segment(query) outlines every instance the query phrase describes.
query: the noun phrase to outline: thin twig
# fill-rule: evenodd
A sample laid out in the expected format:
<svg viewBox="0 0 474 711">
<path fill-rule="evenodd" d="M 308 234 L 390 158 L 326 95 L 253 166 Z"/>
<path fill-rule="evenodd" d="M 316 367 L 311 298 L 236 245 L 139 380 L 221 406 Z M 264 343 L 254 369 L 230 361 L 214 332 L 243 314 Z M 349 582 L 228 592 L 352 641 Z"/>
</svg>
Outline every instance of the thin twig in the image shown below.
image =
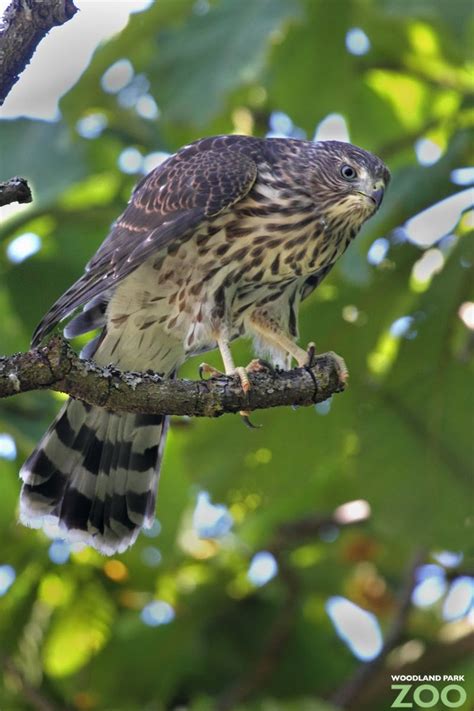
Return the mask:
<svg viewBox="0 0 474 711">
<path fill-rule="evenodd" d="M 5 675 L 10 677 L 14 684 L 25 701 L 36 711 L 67 711 L 66 707 L 59 706 L 44 695 L 40 689 L 27 682 L 24 676 L 16 666 L 14 662 L 7 657 L 2 660 L 2 664 Z"/>
<path fill-rule="evenodd" d="M 474 632 L 466 631 L 465 635 L 448 642 L 436 642 L 429 645 L 424 653 L 414 661 L 406 662 L 387 671 L 382 667 L 379 672 L 369 679 L 352 704 L 348 707 L 349 711 L 364 711 L 368 708 L 389 708 L 395 698 L 391 689 L 391 675 L 403 677 L 430 675 L 438 673 L 444 674 L 449 669 L 453 669 L 459 662 L 464 666 L 467 660 L 474 656 Z"/>
<path fill-rule="evenodd" d="M 416 571 L 426 557 L 426 551 L 421 549 L 416 551 L 408 568 L 404 584 L 399 597 L 399 602 L 396 615 L 387 634 L 380 654 L 372 661 L 359 667 L 353 676 L 331 698 L 332 703 L 340 709 L 354 709 L 359 708 L 359 698 L 383 665 L 387 656 L 399 643 L 405 630 L 408 616 L 411 606 L 412 594 L 416 584 Z"/>
<path fill-rule="evenodd" d="M 216 704 L 216 711 L 229 711 L 248 698 L 254 693 L 263 687 L 274 672 L 280 660 L 292 631 L 296 612 L 298 608 L 298 601 L 300 586 L 297 575 L 282 556 L 278 555 L 276 557 L 279 569 L 279 575 L 285 587 L 284 599 L 272 624 L 257 660 L 252 664 L 249 670 L 221 695 Z"/>
<path fill-rule="evenodd" d="M 0 358 L 0 398 L 32 390 L 47 389 L 63 392 L 88 403 L 115 412 L 126 412 L 214 417 L 243 410 L 255 410 L 287 405 L 307 406 L 320 402 L 343 390 L 337 361 L 332 353 L 327 353 L 316 357 L 311 367 L 284 371 L 265 369 L 257 373 L 248 373 L 251 387 L 248 393 L 244 394 L 238 376 L 222 377 L 198 381 L 163 378 L 156 374 L 121 372 L 114 366 L 101 367 L 92 361 L 81 360 L 61 337 L 54 337 L 44 346 L 27 352 Z"/>
<path fill-rule="evenodd" d="M 244 701 L 264 686 L 276 671 L 293 629 L 299 601 L 300 589 L 300 579 L 287 560 L 287 552 L 306 541 L 314 539 L 332 527 L 343 527 L 357 525 L 361 520 L 342 521 L 336 510 L 333 514 L 316 514 L 280 524 L 265 549 L 274 555 L 278 565 L 279 577 L 285 588 L 284 598 L 270 627 L 260 653 L 257 658 L 234 684 L 221 695 L 216 704 L 216 711 L 228 711 Z"/>
</svg>

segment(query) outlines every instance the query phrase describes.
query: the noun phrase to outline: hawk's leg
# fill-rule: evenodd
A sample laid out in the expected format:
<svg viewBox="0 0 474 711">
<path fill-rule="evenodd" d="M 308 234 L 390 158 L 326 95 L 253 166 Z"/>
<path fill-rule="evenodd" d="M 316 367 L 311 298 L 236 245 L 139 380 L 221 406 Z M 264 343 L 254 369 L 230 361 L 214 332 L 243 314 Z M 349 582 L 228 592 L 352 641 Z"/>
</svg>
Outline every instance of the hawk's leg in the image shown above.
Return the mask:
<svg viewBox="0 0 474 711">
<path fill-rule="evenodd" d="M 238 375 L 244 393 L 248 392 L 250 388 L 250 383 L 248 377 L 246 368 L 241 366 L 237 367 L 235 365 L 229 344 L 229 340 L 225 337 L 221 336 L 217 340 L 218 347 L 223 361 L 225 373 L 227 375 Z"/>
<path fill-rule="evenodd" d="M 262 342 L 267 343 L 270 347 L 277 348 L 295 360 L 299 367 L 307 367 L 310 363 L 315 351 L 314 343 L 310 345 L 307 351 L 298 346 L 294 341 L 283 329 L 279 323 L 264 313 L 254 312 L 250 318 L 250 326 L 252 330 L 259 338 Z"/>
<path fill-rule="evenodd" d="M 250 319 L 250 325 L 255 334 L 264 342 L 266 342 L 271 346 L 279 348 L 286 353 L 296 361 L 299 367 L 311 367 L 316 351 L 314 342 L 309 344 L 307 350 L 301 349 L 287 334 L 277 322 L 272 319 L 261 314 L 254 313 Z M 341 383 L 345 383 L 348 377 L 348 370 L 343 358 L 332 351 L 331 355 L 336 362 L 340 381 Z"/>
<path fill-rule="evenodd" d="M 214 377 L 221 377 L 224 375 L 230 376 L 234 375 L 238 375 L 243 389 L 245 393 L 250 389 L 250 385 L 247 373 L 247 369 L 243 367 L 236 367 L 234 363 L 228 340 L 224 338 L 218 338 L 217 341 L 218 346 L 223 362 L 224 368 L 224 372 L 221 371 L 206 363 L 201 363 L 199 367 L 199 371 L 201 378 L 205 374 Z"/>
<path fill-rule="evenodd" d="M 264 367 L 259 360 L 253 360 L 247 367 L 237 366 L 236 368 L 230 348 L 228 338 L 221 334 L 216 340 L 222 359 L 224 367 L 224 373 L 203 362 L 199 367 L 199 371 L 200 375 L 207 374 L 213 377 L 218 377 L 224 374 L 229 376 L 238 375 L 244 393 L 247 393 L 251 387 L 248 376 L 248 372 L 256 372 Z M 247 411 L 240 411 L 240 414 L 247 426 L 254 427 L 249 419 L 250 413 Z"/>
</svg>

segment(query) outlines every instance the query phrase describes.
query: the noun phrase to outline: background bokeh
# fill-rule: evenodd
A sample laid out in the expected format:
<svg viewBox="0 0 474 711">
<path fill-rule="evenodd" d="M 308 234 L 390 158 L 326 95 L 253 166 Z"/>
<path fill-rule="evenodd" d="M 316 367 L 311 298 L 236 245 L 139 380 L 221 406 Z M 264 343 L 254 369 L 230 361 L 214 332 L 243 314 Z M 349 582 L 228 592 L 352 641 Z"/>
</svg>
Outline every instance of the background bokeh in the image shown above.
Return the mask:
<svg viewBox="0 0 474 711">
<path fill-rule="evenodd" d="M 385 711 L 394 701 L 390 673 L 466 674 L 466 692 L 473 691 L 467 671 L 472 642 L 472 472 L 473 395 L 471 358 L 474 344 L 472 181 L 473 71 L 471 2 L 462 0 L 161 0 L 136 3 L 130 18 L 121 3 L 78 2 L 82 12 L 43 43 L 66 34 L 68 44 L 47 63 L 38 54 L 16 88 L 0 114 L 1 179 L 23 174 L 34 190 L 33 205 L 3 209 L 0 230 L 0 352 L 27 350 L 31 332 L 51 303 L 76 279 L 124 206 L 136 180 L 180 146 L 201 136 L 228 132 L 350 140 L 383 157 L 394 176 L 384 204 L 328 278 L 301 309 L 301 342 L 316 341 L 319 351 L 334 350 L 345 357 L 352 376 L 347 391 L 314 408 L 260 412 L 253 418 L 264 427 L 249 432 L 236 417 L 173 421 L 162 473 L 155 526 L 129 552 L 111 559 L 32 530 L 17 525 L 18 469 L 57 411 L 62 396 L 47 392 L 26 394 L 0 404 L 0 708 L 15 711 L 33 708 L 119 711 L 234 708 L 250 711 L 329 711 L 338 707 Z M 236 361 L 244 363 L 251 357 L 249 343 L 235 344 Z M 196 361 L 183 367 L 185 377 L 197 377 Z"/>
</svg>

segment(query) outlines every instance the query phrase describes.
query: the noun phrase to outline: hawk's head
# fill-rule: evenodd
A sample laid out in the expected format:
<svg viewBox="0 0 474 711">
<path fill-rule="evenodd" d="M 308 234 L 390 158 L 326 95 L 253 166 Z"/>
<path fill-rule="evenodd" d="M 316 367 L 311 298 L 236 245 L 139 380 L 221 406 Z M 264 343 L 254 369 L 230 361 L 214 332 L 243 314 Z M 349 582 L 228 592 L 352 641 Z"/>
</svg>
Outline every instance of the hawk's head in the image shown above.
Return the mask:
<svg viewBox="0 0 474 711">
<path fill-rule="evenodd" d="M 311 174 L 312 194 L 325 217 L 332 221 L 341 218 L 357 227 L 374 214 L 381 204 L 385 190 L 390 180 L 390 172 L 381 159 L 371 153 L 351 144 L 337 141 L 323 141 L 315 143 L 315 160 L 312 166 Z"/>
</svg>

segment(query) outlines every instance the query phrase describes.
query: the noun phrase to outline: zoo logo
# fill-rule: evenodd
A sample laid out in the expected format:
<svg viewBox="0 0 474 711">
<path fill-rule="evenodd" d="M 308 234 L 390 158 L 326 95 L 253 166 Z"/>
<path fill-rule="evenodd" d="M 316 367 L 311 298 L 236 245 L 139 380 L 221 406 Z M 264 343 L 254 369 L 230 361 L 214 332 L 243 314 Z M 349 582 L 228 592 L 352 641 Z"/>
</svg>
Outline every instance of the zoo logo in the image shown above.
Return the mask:
<svg viewBox="0 0 474 711">
<path fill-rule="evenodd" d="M 410 695 L 412 684 L 391 684 L 391 690 L 400 690 L 398 695 L 390 707 L 395 709 L 412 708 L 419 709 L 432 708 L 440 702 L 445 708 L 458 708 L 466 701 L 467 695 L 463 687 L 456 684 L 449 684 L 439 691 L 436 687 L 430 684 L 422 684 L 416 687 L 411 694 L 412 701 Z"/>
</svg>

